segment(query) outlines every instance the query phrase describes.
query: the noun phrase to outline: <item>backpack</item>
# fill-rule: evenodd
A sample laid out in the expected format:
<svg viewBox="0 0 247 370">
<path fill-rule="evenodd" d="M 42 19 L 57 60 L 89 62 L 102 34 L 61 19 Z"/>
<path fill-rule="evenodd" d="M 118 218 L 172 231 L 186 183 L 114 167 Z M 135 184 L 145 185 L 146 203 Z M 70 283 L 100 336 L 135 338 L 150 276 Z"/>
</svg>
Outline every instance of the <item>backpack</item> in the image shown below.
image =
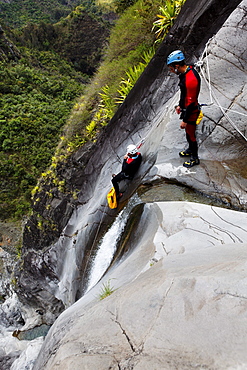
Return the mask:
<svg viewBox="0 0 247 370">
<path fill-rule="evenodd" d="M 117 202 L 116 192 L 114 187 L 112 187 L 108 193 L 107 195 L 107 199 L 109 207 L 109 208 L 113 209 L 117 208 L 118 205 Z"/>
</svg>

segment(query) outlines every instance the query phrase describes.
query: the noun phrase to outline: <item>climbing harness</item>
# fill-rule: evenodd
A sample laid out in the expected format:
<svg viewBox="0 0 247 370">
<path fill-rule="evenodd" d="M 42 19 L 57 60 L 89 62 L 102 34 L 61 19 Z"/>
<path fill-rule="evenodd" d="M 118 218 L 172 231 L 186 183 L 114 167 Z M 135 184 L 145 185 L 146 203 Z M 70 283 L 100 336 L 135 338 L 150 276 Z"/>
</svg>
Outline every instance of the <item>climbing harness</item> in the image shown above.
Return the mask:
<svg viewBox="0 0 247 370">
<path fill-rule="evenodd" d="M 238 128 L 231 119 L 227 113 L 229 111 L 245 116 L 247 115 L 231 109 L 222 107 L 220 103 L 217 98 L 216 94 L 213 92 L 211 82 L 211 77 L 209 65 L 208 50 L 208 45 L 211 40 L 209 40 L 206 45 L 203 53 L 202 53 L 201 57 L 197 63 L 194 65 L 199 68 L 199 72 L 204 80 L 208 88 L 209 92 L 210 102 L 206 104 L 200 104 L 200 108 L 204 106 L 210 107 L 211 106 L 217 106 L 221 111 L 224 116 L 228 121 L 241 136 L 247 141 L 246 137 Z M 97 239 L 99 231 L 102 225 L 104 215 L 106 211 L 106 208 L 109 203 L 107 201 L 102 211 L 102 215 L 98 225 L 92 245 L 89 252 L 89 255 L 86 262 L 84 273 L 85 275 L 88 265 L 89 261 Z M 139 149 L 143 145 L 147 138 L 149 133 L 136 144 L 136 148 Z M 199 124 L 203 118 L 203 114 L 201 110 L 196 123 Z M 203 69 L 204 61 L 206 62 L 206 75 Z M 187 167 L 191 167 L 189 166 L 200 163 L 193 163 L 188 162 Z M 112 197 L 112 188 L 109 193 L 111 197 Z M 151 131 L 157 127 L 151 127 L 150 131 Z M 111 202 L 114 203 L 114 199 L 111 198 Z M 109 207 L 113 209 L 117 207 L 115 207 Z M 108 201 L 108 194 L 107 198 Z M 119 160 L 120 162 L 120 157 Z"/>
<path fill-rule="evenodd" d="M 229 111 L 245 116 L 247 116 L 247 114 L 242 113 L 231 109 L 222 107 L 215 93 L 213 92 L 211 84 L 211 78 L 209 65 L 208 50 L 208 45 L 211 40 L 211 38 L 207 43 L 199 61 L 195 63 L 195 66 L 199 68 L 199 72 L 202 76 L 207 86 L 208 86 L 210 99 L 210 103 L 206 104 L 200 104 L 200 106 L 211 106 L 213 105 L 218 107 L 221 111 L 224 116 L 236 131 L 247 141 L 247 137 L 243 134 L 232 120 L 226 112 Z M 203 67 L 204 62 L 203 61 L 203 56 L 206 61 L 206 69 L 207 77 L 206 77 L 202 67 Z"/>
</svg>

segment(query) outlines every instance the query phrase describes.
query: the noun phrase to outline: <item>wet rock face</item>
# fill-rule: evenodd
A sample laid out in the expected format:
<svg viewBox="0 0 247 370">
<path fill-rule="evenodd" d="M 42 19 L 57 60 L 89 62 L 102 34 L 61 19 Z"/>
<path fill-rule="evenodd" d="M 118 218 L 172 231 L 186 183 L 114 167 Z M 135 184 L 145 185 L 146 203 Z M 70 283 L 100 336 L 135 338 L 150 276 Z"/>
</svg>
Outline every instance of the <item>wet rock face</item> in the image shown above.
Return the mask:
<svg viewBox="0 0 247 370">
<path fill-rule="evenodd" d="M 11 368 L 11 366 L 15 360 L 15 359 L 19 357 L 20 353 L 16 353 L 16 355 L 14 356 L 3 356 L 2 358 L 0 353 L 0 367 L 1 369 L 5 369 L 7 370 Z"/>
<path fill-rule="evenodd" d="M 246 14 L 246 8 L 243 2 L 214 37 L 210 41 L 206 47 L 202 66 L 198 69 L 202 79 L 201 90 L 199 102 L 205 104 L 202 108 L 205 117 L 197 128 L 197 136 L 199 147 L 199 156 L 201 160 L 201 165 L 188 170 L 182 167 L 183 160 L 179 158 L 178 153 L 186 147 L 186 141 L 184 131 L 179 129 L 180 121 L 172 108 L 169 112 L 170 120 L 167 125 L 161 143 L 156 164 L 153 168 L 152 177 L 156 171 L 156 176 L 176 180 L 224 202 L 237 209 L 247 210 L 246 188 L 247 184 L 246 168 L 247 164 L 246 105 L 246 68 L 247 56 L 243 48 L 246 36 L 245 24 Z M 179 96 L 173 98 L 178 102 Z"/>
<path fill-rule="evenodd" d="M 112 169 L 120 166 L 117 157 L 121 158 L 125 152 L 125 148 L 129 142 L 139 142 L 140 137 L 145 137 L 151 127 L 155 125 L 159 115 L 165 114 L 165 105 L 177 90 L 177 79 L 169 76 L 165 62 L 168 54 L 176 48 L 182 48 L 185 52 L 189 61 L 194 61 L 199 56 L 208 40 L 219 30 L 223 23 L 240 2 L 239 0 L 234 0 L 225 4 L 217 0 L 207 1 L 188 0 L 176 23 L 153 59 L 127 98 L 102 134 L 96 145 L 80 149 L 59 172 L 59 180 L 65 180 L 71 191 L 80 189 L 80 195 L 78 201 L 74 200 L 72 196 L 65 195 L 56 189 L 47 189 L 38 196 L 39 200 L 34 205 L 35 215 L 31 217 L 25 228 L 24 235 L 24 248 L 41 249 L 50 245 L 56 241 L 72 215 L 74 208 L 89 201 L 95 192 L 102 193 L 102 189 L 107 188 Z M 144 160 L 158 150 L 159 146 L 155 144 L 146 151 Z M 97 181 L 103 169 L 105 178 L 101 180 L 101 186 L 97 189 Z M 215 131 L 208 125 L 203 127 L 203 132 L 205 136 L 208 130 Z M 39 226 L 39 215 L 44 219 L 43 227 Z M 47 196 L 47 192 L 53 192 L 53 201 Z M 159 136 L 152 139 L 159 143 L 160 137 Z M 236 153 L 239 147 L 237 143 L 235 150 Z M 175 130 L 172 136 L 177 137 Z M 155 162 L 153 157 L 151 165 Z"/>
<path fill-rule="evenodd" d="M 244 67 L 246 63 L 246 56 L 241 48 L 241 40 L 246 39 L 243 26 L 246 9 L 244 1 L 229 20 L 225 21 L 241 1 L 236 0 L 223 4 L 219 0 L 203 1 L 188 0 L 176 23 L 153 59 L 127 98 L 100 137 L 96 145 L 82 149 L 71 158 L 67 168 L 61 169 L 61 180 L 66 178 L 66 182 L 72 184 L 70 189 L 80 188 L 79 197 L 75 203 L 72 196 L 65 199 L 58 191 L 51 207 L 48 211 L 46 205 L 51 203 L 43 197 L 35 206 L 52 223 L 40 230 L 38 217 L 34 217 L 27 222 L 24 235 L 24 257 L 25 271 L 18 271 L 19 292 L 24 292 L 28 288 L 28 300 L 33 293 L 28 287 L 32 280 L 41 279 L 41 284 L 37 286 L 33 300 L 39 306 L 46 295 L 49 308 L 53 305 L 54 296 L 67 307 L 79 298 L 85 284 L 85 273 L 88 259 L 91 255 L 96 233 L 100 235 L 103 229 L 112 222 L 117 213 L 106 208 L 106 194 L 111 185 L 111 174 L 119 172 L 127 144 L 139 142 L 141 138 L 147 137 L 141 149 L 143 156 L 143 163 L 135 179 L 129 185 L 126 197 L 132 194 L 142 181 L 152 181 L 157 178 L 164 177 L 177 180 L 205 193 L 220 196 L 228 201 L 244 208 L 246 199 L 244 178 L 240 175 L 229 173 L 222 161 L 236 159 L 237 153 L 246 154 L 246 143 L 226 121 L 225 117 L 218 109 L 205 112 L 206 119 L 199 129 L 199 137 L 200 153 L 202 165 L 190 171 L 185 172 L 177 153 L 185 143 L 184 133 L 178 130 L 178 119 L 174 114 L 174 106 L 177 102 L 178 82 L 176 76 L 170 76 L 166 66 L 166 59 L 169 53 L 175 49 L 180 48 L 184 50 L 189 63 L 197 60 L 202 52 L 208 39 L 217 34 L 209 45 L 213 79 L 219 83 L 220 94 L 219 101 L 227 107 L 234 105 L 246 111 L 244 87 L 229 89 L 229 78 L 244 80 Z M 225 78 L 217 78 L 223 69 Z M 236 41 L 236 52 L 230 53 Z M 208 94 L 204 96 L 202 102 L 207 101 Z M 240 124 L 241 130 L 244 126 L 243 119 Z M 232 67 L 237 74 L 232 76 Z M 45 278 L 46 267 L 49 278 Z M 31 267 L 29 260 L 36 265 Z M 216 91 L 219 87 L 213 83 Z M 45 266 L 44 261 L 50 261 Z M 202 89 L 206 91 L 206 84 Z M 219 46 L 220 41 L 225 43 Z"/>
<path fill-rule="evenodd" d="M 135 230 L 137 236 L 133 251 L 114 269 L 110 270 L 98 285 L 61 315 L 48 333 L 43 347 L 33 369 L 38 370 L 57 370 L 66 368 L 113 369 L 217 369 L 246 368 L 247 360 L 246 347 L 247 343 L 245 318 L 246 314 L 246 292 L 247 228 L 247 214 L 210 206 L 186 202 L 160 202 L 144 205 L 144 211 Z M 99 296 L 103 283 L 109 280 L 116 290 L 101 302 Z"/>
</svg>

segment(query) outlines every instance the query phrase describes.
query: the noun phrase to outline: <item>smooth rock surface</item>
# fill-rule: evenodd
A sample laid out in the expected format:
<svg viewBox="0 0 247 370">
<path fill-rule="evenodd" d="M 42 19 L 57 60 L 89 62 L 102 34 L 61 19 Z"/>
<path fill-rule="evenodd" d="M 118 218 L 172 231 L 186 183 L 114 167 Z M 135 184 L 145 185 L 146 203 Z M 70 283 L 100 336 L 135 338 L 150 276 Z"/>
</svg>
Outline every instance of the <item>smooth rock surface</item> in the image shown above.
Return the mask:
<svg viewBox="0 0 247 370">
<path fill-rule="evenodd" d="M 183 48 L 190 63 L 199 59 L 207 41 L 216 33 L 208 47 L 213 53 L 210 57 L 212 83 L 222 104 L 228 107 L 232 104 L 246 113 L 244 90 L 241 94 L 246 76 L 246 55 L 240 44 L 245 45 L 246 35 L 245 17 L 246 13 L 246 0 L 241 2 L 236 0 L 222 4 L 219 0 L 204 1 L 187 0 L 173 28 L 148 66 L 95 145 L 80 149 L 70 160 L 62 170 L 63 179 L 72 187 L 80 188 L 77 202 L 58 192 L 57 199 L 51 200 L 46 193 L 37 195 L 40 199 L 34 206 L 36 212 L 43 215 L 49 225 L 54 227 L 41 230 L 38 226 L 38 218 L 33 215 L 26 225 L 23 240 L 23 259 L 19 264 L 25 268 L 16 267 L 16 277 L 20 299 L 43 312 L 44 322 L 51 323 L 63 309 L 71 305 L 84 294 L 91 256 L 94 251 L 95 241 L 99 241 L 108 226 L 113 222 L 120 209 L 109 210 L 106 203 L 106 195 L 111 186 L 111 174 L 119 172 L 127 144 L 137 143 L 144 137 L 145 142 L 141 149 L 143 156 L 143 163 L 135 179 L 129 184 L 123 200 L 127 199 L 141 183 L 164 177 L 176 180 L 211 196 L 219 198 L 235 207 L 246 208 L 246 177 L 240 170 L 246 168 L 246 143 L 223 118 L 218 108 L 214 111 L 208 108 L 206 120 L 199 128 L 200 155 L 203 163 L 198 167 L 185 171 L 177 154 L 185 144 L 184 132 L 178 132 L 178 117 L 174 115 L 174 106 L 177 102 L 178 78 L 169 74 L 166 64 L 166 56 L 175 48 Z M 223 54 L 224 48 L 228 46 L 225 59 L 215 58 L 215 54 Z M 237 164 L 232 171 L 227 160 Z M 232 45 L 236 42 L 236 52 L 232 53 Z M 49 207 L 46 202 L 53 202 L 55 208 Z M 219 71 L 223 72 L 224 79 L 219 79 Z M 234 89 L 229 90 L 229 84 L 235 85 Z M 209 102 L 207 92 L 204 101 Z M 216 156 L 221 146 L 220 156 Z M 245 128 L 242 122 L 240 128 Z"/>
<path fill-rule="evenodd" d="M 123 262 L 109 272 L 102 281 L 110 280 L 116 291 L 100 302 L 98 297 L 102 286 L 102 282 L 62 314 L 49 332 L 34 369 L 38 370 L 69 369 L 145 369 L 149 370 L 172 369 L 245 369 L 247 365 L 247 287 L 247 214 L 216 207 L 186 202 L 165 202 L 146 205 L 137 230 L 136 247 Z"/>
<path fill-rule="evenodd" d="M 176 180 L 232 205 L 232 206 L 246 209 L 247 205 L 247 174 L 246 170 L 247 166 L 246 97 L 247 70 L 246 65 L 247 53 L 243 46 L 247 39 L 246 18 L 246 1 L 243 1 L 240 6 L 236 9 L 216 35 L 211 38 L 204 50 L 203 66 L 199 70 L 202 80 L 201 92 L 199 98 L 200 104 L 210 104 L 202 107 L 204 117 L 201 123 L 197 128 L 197 135 L 199 147 L 199 156 L 201 160 L 201 165 L 188 169 L 182 167 L 183 159 L 178 158 L 178 152 L 184 149 L 187 145 L 184 130 L 179 129 L 180 120 L 174 111 L 174 106 L 179 100 L 179 93 L 168 103 L 170 119 L 164 130 L 162 141 L 159 147 L 157 161 L 151 172 L 152 177 L 156 172 L 157 177 L 163 177 Z"/>
<path fill-rule="evenodd" d="M 143 182 L 151 182 L 160 177 L 176 180 L 213 197 L 217 197 L 234 206 L 246 209 L 246 141 L 228 122 L 220 109 L 214 105 L 205 109 L 205 119 L 198 129 L 200 148 L 201 165 L 187 171 L 178 155 L 185 143 L 184 132 L 180 131 L 178 117 L 174 115 L 174 106 L 177 102 L 177 77 L 169 75 L 165 62 L 167 55 L 175 48 L 183 48 L 190 62 L 198 60 L 209 38 L 215 35 L 208 45 L 212 87 L 220 105 L 246 113 L 245 83 L 246 79 L 246 15 L 247 1 L 222 2 L 217 0 L 187 0 L 186 5 L 169 35 L 127 98 L 94 146 L 78 151 L 71 160 L 70 167 L 64 169 L 64 177 L 72 186 L 81 187 L 77 205 L 73 205 L 70 198 L 54 200 L 57 207 L 44 215 L 49 218 L 58 215 L 56 235 L 39 231 L 34 217 L 28 222 L 24 236 L 23 267 L 17 274 L 19 293 L 25 303 L 32 306 L 33 311 L 41 310 L 43 323 L 51 323 L 64 308 L 70 307 L 60 315 L 48 334 L 34 369 L 108 368 L 119 369 L 185 369 L 198 368 L 221 369 L 246 367 L 246 288 L 244 284 L 246 273 L 246 214 L 186 203 L 145 205 L 140 224 L 131 239 L 131 247 L 123 260 L 110 269 L 102 281 L 82 298 L 87 280 L 88 264 L 97 241 L 119 212 L 109 210 L 106 205 L 106 194 L 111 184 L 111 174 L 119 170 L 127 144 L 146 138 L 142 147 L 143 163 L 139 172 L 125 194 L 127 199 Z M 109 281 L 119 290 L 100 303 L 97 298 L 103 283 Z M 245 134 L 245 117 L 231 112 L 240 130 Z M 200 102 L 210 102 L 208 90 L 204 84 Z M 41 319 L 37 312 L 36 317 L 27 317 L 26 326 Z M 45 198 L 36 205 L 40 214 L 46 207 Z M 204 72 L 207 64 L 204 58 Z"/>
</svg>

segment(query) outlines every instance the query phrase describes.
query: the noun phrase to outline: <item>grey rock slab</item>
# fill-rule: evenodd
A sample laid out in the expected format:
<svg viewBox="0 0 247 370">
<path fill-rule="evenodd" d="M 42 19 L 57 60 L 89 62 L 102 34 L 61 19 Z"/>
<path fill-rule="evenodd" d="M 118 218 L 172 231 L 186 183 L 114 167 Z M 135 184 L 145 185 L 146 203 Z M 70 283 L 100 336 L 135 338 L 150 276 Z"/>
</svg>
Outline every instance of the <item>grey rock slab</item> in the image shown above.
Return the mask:
<svg viewBox="0 0 247 370">
<path fill-rule="evenodd" d="M 161 202 L 146 205 L 138 227 L 143 233 L 137 233 L 136 246 L 119 264 L 109 271 L 102 281 L 60 316 L 48 334 L 35 366 L 34 370 L 75 368 L 102 369 L 172 369 L 176 368 L 185 369 L 197 368 L 214 369 L 243 369 L 247 364 L 247 309 L 246 305 L 247 293 L 246 285 L 247 259 L 247 214 L 216 207 L 186 202 Z M 109 297 L 99 302 L 98 295 L 103 282 L 110 279 L 116 289 Z M 148 228 L 148 219 L 151 224 Z"/>
<path fill-rule="evenodd" d="M 178 181 L 204 193 L 223 200 L 233 206 L 245 209 L 247 205 L 246 180 L 247 155 L 246 134 L 246 84 L 247 80 L 246 65 L 246 55 L 244 45 L 246 41 L 246 28 L 243 14 L 246 14 L 246 1 L 243 1 L 227 20 L 217 34 L 208 42 L 203 60 L 203 66 L 200 70 L 202 85 L 199 99 L 200 103 L 210 104 L 202 108 L 204 115 L 203 121 L 197 128 L 197 135 L 201 165 L 188 169 L 183 168 L 183 159 L 179 158 L 178 153 L 187 147 L 185 132 L 179 128 L 180 120 L 174 111 L 174 105 L 178 103 L 179 93 L 175 94 L 165 106 L 162 125 L 164 130 L 155 165 L 150 172 L 146 179 L 162 177 Z M 150 135 L 160 141 L 160 135 L 153 130 Z M 167 115 L 170 120 L 167 122 Z"/>
<path fill-rule="evenodd" d="M 179 128 L 179 119 L 174 113 L 174 106 L 177 102 L 178 79 L 167 71 L 166 61 L 167 55 L 177 47 L 185 51 L 189 64 L 199 59 L 207 41 L 214 35 L 207 47 L 213 50 L 208 57 L 210 67 L 212 87 L 220 103 L 227 108 L 232 107 L 245 113 L 246 109 L 243 86 L 244 86 L 246 55 L 241 48 L 241 40 L 246 40 L 246 30 L 244 25 L 245 7 L 246 1 L 233 0 L 224 3 L 219 0 L 201 1 L 187 0 L 174 26 L 122 105 L 100 135 L 96 143 L 88 143 L 69 158 L 67 164 L 56 169 L 73 193 L 66 195 L 53 188 L 49 189 L 56 199 L 51 207 L 51 200 L 44 191 L 39 195 L 40 201 L 35 203 L 34 208 L 35 212 L 25 226 L 23 238 L 23 262 L 26 269 L 17 268 L 16 274 L 21 298 L 32 296 L 32 303 L 38 308 L 46 306 L 48 311 L 54 311 L 54 317 L 58 316 L 65 305 L 66 308 L 83 295 L 86 281 L 88 258 L 94 251 L 94 240 L 101 237 L 109 224 L 114 220 L 120 210 L 109 210 L 106 203 L 106 195 L 111 186 L 111 174 L 119 172 L 127 144 L 137 143 L 144 137 L 145 142 L 141 149 L 143 156 L 143 163 L 134 181 L 130 183 L 123 200 L 131 195 L 142 182 L 166 176 L 212 196 L 216 194 L 234 206 L 246 208 L 246 196 L 243 176 L 235 177 L 231 182 L 223 164 L 214 164 L 223 160 L 246 160 L 246 143 L 229 124 L 217 106 L 205 107 L 205 119 L 198 129 L 199 151 L 202 164 L 199 168 L 183 172 L 182 163 L 177 154 L 185 146 L 185 135 Z M 206 82 L 203 83 L 201 102 L 210 102 L 210 97 Z M 44 216 L 47 221 L 41 231 L 37 214 Z M 240 123 L 236 120 L 235 115 L 231 117 L 241 130 L 245 127 L 245 121 L 242 117 Z M 178 167 L 171 175 L 167 171 L 167 166 Z M 72 195 L 76 188 L 79 192 L 77 200 Z M 41 260 L 40 254 L 49 265 L 37 263 Z M 231 45 L 235 43 L 231 39 L 236 39 L 236 52 Z M 203 71 L 207 73 L 205 57 Z M 223 25 L 224 31 L 217 37 Z M 238 162 L 233 170 L 238 171 Z M 37 288 L 36 280 L 40 280 Z M 61 300 L 60 306 L 56 300 Z M 28 305 L 31 300 L 26 299 Z M 216 173 L 215 166 L 219 169 Z"/>
</svg>

